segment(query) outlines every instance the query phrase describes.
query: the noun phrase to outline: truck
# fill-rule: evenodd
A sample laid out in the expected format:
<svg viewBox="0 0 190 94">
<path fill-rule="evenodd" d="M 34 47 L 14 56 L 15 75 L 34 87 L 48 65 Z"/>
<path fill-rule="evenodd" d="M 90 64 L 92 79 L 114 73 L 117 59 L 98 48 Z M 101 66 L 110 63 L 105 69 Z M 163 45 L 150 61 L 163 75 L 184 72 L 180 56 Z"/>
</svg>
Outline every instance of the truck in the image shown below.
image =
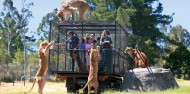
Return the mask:
<svg viewBox="0 0 190 94">
<path fill-rule="evenodd" d="M 106 54 L 102 54 L 101 56 L 102 58 L 99 63 L 98 79 L 99 85 L 98 93 L 101 93 L 105 91 L 103 90 L 110 89 L 115 89 L 120 90 L 120 87 L 123 81 L 123 77 L 127 70 L 128 66 L 127 60 L 127 56 L 124 52 L 125 48 L 128 44 L 127 39 L 128 34 L 126 30 L 123 27 L 123 26 L 116 21 L 111 21 L 105 20 L 102 21 L 98 20 L 94 21 L 90 20 L 80 21 L 76 21 L 72 22 L 68 21 L 61 22 L 59 21 L 55 21 L 51 20 L 50 23 L 49 41 L 55 40 L 57 44 L 58 43 L 65 42 L 68 37 L 67 33 L 72 30 L 78 38 L 84 38 L 84 37 L 89 35 L 90 34 L 94 34 L 96 39 L 97 38 L 102 36 L 102 31 L 105 30 L 109 31 L 109 36 L 112 40 L 112 45 L 114 46 L 110 49 L 112 50 L 105 49 L 101 49 L 101 53 L 103 53 L 103 51 L 106 51 Z M 66 81 L 66 86 L 68 94 L 69 93 L 76 93 L 80 91 L 78 90 L 84 87 L 84 86 L 87 82 L 89 73 L 88 74 L 88 70 L 81 70 L 77 68 L 77 64 L 75 60 L 75 70 L 71 72 L 71 65 L 72 67 L 71 58 L 69 54 L 70 49 L 66 46 L 54 46 L 51 50 L 50 48 L 49 59 L 49 72 L 55 74 L 57 78 Z M 83 56 L 80 56 L 82 67 L 86 66 L 87 59 L 90 59 Z M 87 51 L 84 49 L 76 49 L 80 52 L 82 52 L 86 53 Z M 87 88 L 83 90 L 83 93 L 87 93 L 88 89 Z"/>
</svg>

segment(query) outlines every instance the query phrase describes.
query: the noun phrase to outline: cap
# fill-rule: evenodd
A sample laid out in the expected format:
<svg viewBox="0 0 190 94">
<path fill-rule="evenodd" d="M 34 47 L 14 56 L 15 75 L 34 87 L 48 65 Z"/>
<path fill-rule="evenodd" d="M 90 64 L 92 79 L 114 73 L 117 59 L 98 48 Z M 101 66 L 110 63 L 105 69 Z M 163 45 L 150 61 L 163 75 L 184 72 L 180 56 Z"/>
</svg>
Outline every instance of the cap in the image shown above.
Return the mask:
<svg viewBox="0 0 190 94">
<path fill-rule="evenodd" d="M 109 36 L 110 35 L 109 30 L 105 30 L 102 32 L 106 32 Z"/>
<path fill-rule="evenodd" d="M 74 32 L 72 31 L 70 31 L 66 34 L 72 34 L 73 36 Z"/>
</svg>

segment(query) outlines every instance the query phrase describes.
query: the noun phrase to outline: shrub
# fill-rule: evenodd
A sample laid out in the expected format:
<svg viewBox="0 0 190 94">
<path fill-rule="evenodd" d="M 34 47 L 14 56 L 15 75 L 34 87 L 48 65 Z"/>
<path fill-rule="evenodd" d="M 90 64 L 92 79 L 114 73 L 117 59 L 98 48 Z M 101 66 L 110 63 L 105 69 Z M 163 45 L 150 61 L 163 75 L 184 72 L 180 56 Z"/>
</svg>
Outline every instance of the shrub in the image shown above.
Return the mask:
<svg viewBox="0 0 190 94">
<path fill-rule="evenodd" d="M 13 81 L 12 77 L 8 76 L 4 77 L 0 80 L 7 83 L 9 82 L 13 82 Z"/>
</svg>

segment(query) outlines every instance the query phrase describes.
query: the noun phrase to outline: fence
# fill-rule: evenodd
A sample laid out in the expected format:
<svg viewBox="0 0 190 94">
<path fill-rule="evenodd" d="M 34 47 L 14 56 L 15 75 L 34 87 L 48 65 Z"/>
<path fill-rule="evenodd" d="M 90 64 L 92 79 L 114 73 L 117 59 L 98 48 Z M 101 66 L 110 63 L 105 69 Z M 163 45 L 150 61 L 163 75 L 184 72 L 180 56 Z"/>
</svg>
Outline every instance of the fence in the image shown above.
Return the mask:
<svg viewBox="0 0 190 94">
<path fill-rule="evenodd" d="M 74 31 L 78 38 L 83 38 L 87 35 L 90 34 L 95 34 L 95 39 L 102 36 L 101 35 L 103 30 L 109 30 L 110 35 L 108 36 L 111 38 L 113 47 L 109 53 L 108 49 L 103 49 L 101 51 L 102 56 L 104 59 L 105 60 L 100 60 L 105 63 L 102 64 L 106 67 L 109 63 L 111 66 L 111 74 L 123 74 L 126 72 L 127 68 L 127 56 L 124 52 L 124 50 L 127 45 L 127 38 L 128 34 L 123 28 L 120 24 L 115 21 L 81 21 L 72 23 L 68 22 L 59 22 L 51 21 L 50 26 L 49 41 L 54 40 L 56 40 L 57 43 L 65 42 L 68 37 L 67 33 L 70 31 Z M 71 50 L 66 46 L 58 46 L 51 49 L 50 53 L 49 66 L 50 64 L 49 68 L 51 72 L 54 71 L 70 71 L 71 60 L 69 51 L 70 52 Z M 85 61 L 90 58 L 81 58 L 83 56 L 80 56 L 80 60 L 84 59 Z M 84 52 L 85 52 L 88 50 L 80 49 L 79 50 L 79 51 Z M 105 58 L 108 54 L 112 54 L 111 57 Z M 104 50 L 108 50 L 106 52 L 108 53 L 104 54 L 102 53 L 104 53 Z M 83 62 L 82 62 L 78 64 L 82 64 L 81 67 L 83 64 Z"/>
<path fill-rule="evenodd" d="M 24 68 L 23 64 L 15 64 L 17 65 L 13 64 L 8 64 L 10 65 L 5 64 L 3 65 L 1 65 L 0 68 L 0 80 L 4 82 L 9 82 L 18 81 L 22 81 L 21 77 L 22 78 L 24 74 Z M 28 78 L 26 79 L 31 80 L 35 75 L 38 67 L 38 63 L 34 64 L 31 64 L 27 66 L 26 70 L 26 74 Z"/>
</svg>

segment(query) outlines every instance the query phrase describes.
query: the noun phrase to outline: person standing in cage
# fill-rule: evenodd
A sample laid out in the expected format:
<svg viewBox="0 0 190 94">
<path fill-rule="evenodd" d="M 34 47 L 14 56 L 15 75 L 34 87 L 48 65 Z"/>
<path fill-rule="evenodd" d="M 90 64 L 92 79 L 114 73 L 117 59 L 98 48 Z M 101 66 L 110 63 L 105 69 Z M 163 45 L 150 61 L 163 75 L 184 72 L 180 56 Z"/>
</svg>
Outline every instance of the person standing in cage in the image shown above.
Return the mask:
<svg viewBox="0 0 190 94">
<path fill-rule="evenodd" d="M 85 47 L 86 43 L 84 38 L 80 38 L 80 42 L 79 49 L 80 49 L 79 54 L 81 58 L 82 66 L 83 69 L 85 69 L 86 62 L 85 61 Z"/>
<path fill-rule="evenodd" d="M 112 72 L 113 67 L 112 60 L 112 41 L 110 37 L 109 36 L 109 31 L 108 30 L 104 30 L 102 34 L 103 35 L 100 40 L 100 44 L 102 49 L 102 60 L 101 61 L 103 64 L 104 65 L 103 68 L 105 68 L 105 72 L 108 74 L 111 74 Z"/>
<path fill-rule="evenodd" d="M 93 46 L 93 48 L 96 48 L 96 43 L 97 41 L 95 39 L 95 34 L 93 33 L 91 34 L 90 35 L 91 43 Z"/>
<path fill-rule="evenodd" d="M 103 71 L 103 64 L 101 60 L 100 59 L 98 66 L 98 71 L 101 72 Z M 101 49 L 100 40 L 101 37 L 99 37 L 98 36 L 97 41 L 94 47 L 95 47 L 99 46 Z M 100 51 L 101 51 L 101 50 L 100 49 Z"/>
<path fill-rule="evenodd" d="M 86 43 L 85 48 L 86 54 L 85 52 L 86 62 L 86 68 L 85 68 L 87 72 L 89 69 L 90 59 L 89 50 L 94 47 L 93 46 L 91 43 L 91 40 L 89 36 L 86 36 Z"/>
<path fill-rule="evenodd" d="M 100 48 L 102 48 L 100 44 L 100 41 L 101 37 L 98 37 L 96 41 L 97 41 L 94 46 L 95 47 L 100 46 Z"/>
<path fill-rule="evenodd" d="M 74 71 L 75 63 L 75 59 L 76 59 L 78 64 L 79 70 L 80 72 L 82 70 L 82 66 L 80 58 L 78 49 L 79 47 L 79 38 L 76 36 L 73 35 L 76 34 L 72 31 L 67 33 L 69 37 L 65 42 L 61 43 L 56 43 L 55 46 L 65 46 L 63 45 L 68 44 L 68 47 L 70 48 L 68 48 L 70 52 L 71 62 L 72 62 L 71 71 Z"/>
<path fill-rule="evenodd" d="M 97 40 L 96 46 L 100 46 L 100 37 L 98 37 Z"/>
</svg>

